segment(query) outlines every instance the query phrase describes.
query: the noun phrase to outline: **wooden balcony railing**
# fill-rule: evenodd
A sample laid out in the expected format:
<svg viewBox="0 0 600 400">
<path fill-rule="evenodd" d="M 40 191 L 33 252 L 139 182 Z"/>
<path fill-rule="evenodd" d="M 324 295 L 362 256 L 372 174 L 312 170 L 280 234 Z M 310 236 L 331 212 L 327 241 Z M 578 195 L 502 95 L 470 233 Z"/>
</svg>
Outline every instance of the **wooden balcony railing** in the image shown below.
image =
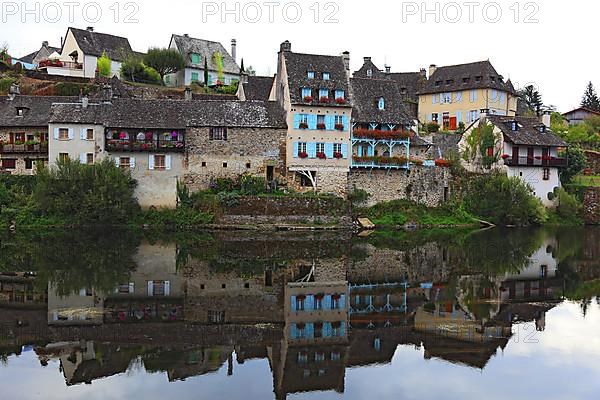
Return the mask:
<svg viewBox="0 0 600 400">
<path fill-rule="evenodd" d="M 48 153 L 48 143 L 41 143 L 39 144 L 0 144 L 0 153 Z"/>
<path fill-rule="evenodd" d="M 531 157 L 525 156 L 523 157 L 510 157 L 505 159 L 504 164 L 510 166 L 528 166 L 567 167 L 568 165 L 568 159 L 560 157 Z"/>
<path fill-rule="evenodd" d="M 140 141 L 127 139 L 110 139 L 106 141 L 105 150 L 111 152 L 151 152 L 155 151 L 172 152 L 183 152 L 185 148 L 185 144 L 184 141 L 170 140 L 164 140 L 164 139 Z"/>
</svg>

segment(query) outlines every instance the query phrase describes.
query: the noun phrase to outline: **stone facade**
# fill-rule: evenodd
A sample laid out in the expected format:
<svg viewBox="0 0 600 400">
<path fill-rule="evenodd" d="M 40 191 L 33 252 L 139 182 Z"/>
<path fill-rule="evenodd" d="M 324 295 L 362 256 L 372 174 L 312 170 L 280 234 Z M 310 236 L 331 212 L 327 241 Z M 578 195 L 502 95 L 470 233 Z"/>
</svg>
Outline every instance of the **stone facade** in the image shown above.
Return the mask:
<svg viewBox="0 0 600 400">
<path fill-rule="evenodd" d="M 600 175 L 600 152 L 588 150 L 585 153 L 588 164 L 588 167 L 591 171 L 592 175 Z"/>
<path fill-rule="evenodd" d="M 367 191 L 370 195 L 368 202 L 369 206 L 384 202 L 401 199 L 407 199 L 431 207 L 439 206 L 449 198 L 451 174 L 448 168 L 434 167 L 424 167 L 414 166 L 405 171 L 395 170 L 390 171 L 376 170 L 371 171 L 363 170 L 351 170 L 348 181 L 348 192 L 352 191 L 355 187 Z"/>
<path fill-rule="evenodd" d="M 286 145 L 285 140 L 286 130 L 274 128 L 227 128 L 227 140 L 209 140 L 209 127 L 188 129 L 186 145 L 187 151 L 187 170 L 184 177 L 184 182 L 193 191 L 208 189 L 211 180 L 218 178 L 228 178 L 235 179 L 242 175 L 247 174 L 271 180 L 278 180 L 285 172 L 285 157 Z"/>
<path fill-rule="evenodd" d="M 15 160 L 15 168 L 5 169 L 13 175 L 33 175 L 36 170 L 36 165 L 38 161 L 43 161 L 46 166 L 48 162 L 47 131 L 47 127 L 28 127 L 24 128 L 0 128 L 0 143 L 3 143 L 0 147 L 0 160 Z M 41 138 L 46 142 L 41 145 L 14 145 L 10 144 L 11 134 L 22 134 L 25 141 L 30 140 L 40 141 Z M 0 167 L 4 163 L 0 163 Z M 26 161 L 31 159 L 31 162 Z"/>
<path fill-rule="evenodd" d="M 600 225 L 600 188 L 595 188 L 589 187 L 586 192 L 584 199 L 584 216 L 586 224 L 591 225 Z"/>
</svg>

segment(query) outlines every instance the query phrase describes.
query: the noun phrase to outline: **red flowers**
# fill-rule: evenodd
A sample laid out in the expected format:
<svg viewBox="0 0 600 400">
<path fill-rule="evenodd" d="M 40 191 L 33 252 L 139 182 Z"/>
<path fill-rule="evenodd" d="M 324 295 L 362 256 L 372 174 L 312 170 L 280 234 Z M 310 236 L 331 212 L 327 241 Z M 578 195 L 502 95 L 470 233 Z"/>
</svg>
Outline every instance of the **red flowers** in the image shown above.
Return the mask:
<svg viewBox="0 0 600 400">
<path fill-rule="evenodd" d="M 327 158 L 325 153 L 323 152 L 317 152 L 316 154 L 317 158 L 321 159 L 323 160 Z"/>
<path fill-rule="evenodd" d="M 311 103 L 313 101 L 313 97 L 311 96 L 306 96 L 303 98 L 304 102 L 309 103 Z"/>
<path fill-rule="evenodd" d="M 389 131 L 375 130 L 357 129 L 353 131 L 353 136 L 357 138 L 365 138 L 385 140 L 402 140 L 407 139 L 411 137 L 411 133 L 408 131 L 393 130 Z"/>
<path fill-rule="evenodd" d="M 302 123 L 299 123 L 299 129 L 308 129 L 308 123 L 304 122 L 300 122 Z"/>
<path fill-rule="evenodd" d="M 409 160 L 405 157 L 392 157 L 372 156 L 368 156 L 360 157 L 354 156 L 353 161 L 358 164 L 368 164 L 383 165 L 402 166 L 406 165 Z"/>
<path fill-rule="evenodd" d="M 321 130 L 325 130 L 326 129 L 326 125 L 323 123 L 319 123 L 316 125 L 317 129 Z"/>
<path fill-rule="evenodd" d="M 435 160 L 435 165 L 441 167 L 448 167 L 450 166 L 450 162 L 448 160 L 441 158 Z"/>
<path fill-rule="evenodd" d="M 335 129 L 338 130 L 343 131 L 344 129 L 344 124 L 335 124 Z"/>
<path fill-rule="evenodd" d="M 319 100 L 320 103 L 326 103 L 326 104 L 330 102 L 330 98 L 328 97 L 320 97 Z"/>
<path fill-rule="evenodd" d="M 343 158 L 343 154 L 340 152 L 334 152 L 333 155 L 334 158 L 339 159 Z"/>
<path fill-rule="evenodd" d="M 343 98 L 337 98 L 336 97 L 335 102 L 340 105 L 346 104 L 346 100 Z"/>
<path fill-rule="evenodd" d="M 298 155 L 298 157 L 303 158 L 303 159 L 308 158 L 308 153 L 306 152 L 299 152 Z"/>
<path fill-rule="evenodd" d="M 506 154 L 502 154 L 501 157 L 501 158 L 505 160 L 511 157 L 509 156 L 511 155 Z"/>
</svg>

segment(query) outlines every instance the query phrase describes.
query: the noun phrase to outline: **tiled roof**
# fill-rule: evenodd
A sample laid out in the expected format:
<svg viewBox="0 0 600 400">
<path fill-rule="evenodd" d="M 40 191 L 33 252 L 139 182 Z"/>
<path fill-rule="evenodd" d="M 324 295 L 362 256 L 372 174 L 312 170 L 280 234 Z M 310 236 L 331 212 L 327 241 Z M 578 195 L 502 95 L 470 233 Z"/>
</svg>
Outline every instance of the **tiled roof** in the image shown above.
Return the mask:
<svg viewBox="0 0 600 400">
<path fill-rule="evenodd" d="M 248 76 L 248 82 L 243 84 L 244 93 L 246 100 L 257 100 L 268 101 L 270 96 L 271 90 L 273 85 L 274 77 L 252 76 Z"/>
<path fill-rule="evenodd" d="M 123 61 L 133 51 L 127 38 L 92 31 L 73 28 L 69 28 L 84 54 L 99 57 L 105 52 L 110 59 L 116 61 Z M 69 56 L 67 55 L 63 54 L 63 56 Z"/>
<path fill-rule="evenodd" d="M 172 129 L 182 129 L 188 127 L 219 126 L 236 127 L 259 127 L 286 128 L 286 124 L 283 112 L 276 102 L 225 100 L 191 101 L 181 100 L 165 100 L 113 99 L 112 104 L 89 104 L 87 108 L 83 108 L 80 104 L 60 104 L 52 107 L 51 121 L 67 123 L 86 123 L 101 124 L 113 128 Z"/>
<path fill-rule="evenodd" d="M 419 94 L 425 94 L 456 91 L 483 88 L 487 88 L 501 90 L 514 93 L 514 88 L 510 82 L 505 82 L 501 76 L 488 60 L 484 61 L 450 66 L 444 66 L 438 67 L 425 83 L 422 89 L 419 90 Z"/>
<path fill-rule="evenodd" d="M 405 95 L 408 100 L 414 101 L 418 101 L 418 93 L 425 83 L 426 79 L 418 72 L 406 72 L 402 73 L 390 73 L 388 77 L 396 82 L 401 93 L 405 92 Z"/>
<path fill-rule="evenodd" d="M 353 120 L 362 123 L 381 123 L 404 124 L 412 122 L 412 119 L 405 108 L 401 94 L 395 82 L 388 79 L 358 78 L 350 78 L 351 91 L 354 105 L 353 112 Z M 384 99 L 384 109 L 380 110 L 378 105 L 380 97 Z"/>
<path fill-rule="evenodd" d="M 304 104 L 301 92 L 302 88 L 311 88 L 313 93 L 314 104 L 318 104 L 318 93 L 319 89 L 338 90 L 344 90 L 346 94 L 346 107 L 351 106 L 351 100 L 347 95 L 349 91 L 348 78 L 345 66 L 341 56 L 320 55 L 296 53 L 285 51 L 284 54 L 291 100 L 292 104 Z M 327 72 L 331 75 L 329 80 L 322 80 L 322 72 Z M 308 71 L 315 71 L 315 79 L 308 79 Z M 335 102 L 329 104 L 335 106 Z"/>
<path fill-rule="evenodd" d="M 6 97 L 0 100 L 0 127 L 40 127 L 47 126 L 51 107 L 53 103 L 60 102 L 67 102 L 76 101 L 78 97 L 42 96 L 22 96 L 18 95 L 11 101 Z M 17 116 L 17 108 L 23 108 L 23 116 Z"/>
<path fill-rule="evenodd" d="M 559 147 L 564 147 L 568 145 L 548 128 L 546 128 L 545 132 L 541 132 L 539 128 L 544 126 L 536 117 L 517 117 L 495 116 L 488 116 L 487 119 L 502 131 L 506 141 L 509 141 L 516 145 L 538 146 Z M 513 131 L 511 126 L 512 121 L 517 121 L 519 125 L 517 131 Z"/>
<path fill-rule="evenodd" d="M 353 73 L 353 78 L 369 78 L 384 79 L 387 75 L 376 66 L 372 61 L 370 57 L 365 57 L 362 67 L 358 70 Z M 366 72 L 371 69 L 371 76 Z"/>
<path fill-rule="evenodd" d="M 600 115 L 600 112 L 584 107 L 579 107 L 577 108 L 572 110 L 564 113 L 562 115 L 566 117 L 567 116 L 570 114 L 575 113 L 579 111 L 583 111 L 583 112 L 596 115 Z"/>
<path fill-rule="evenodd" d="M 186 59 L 186 66 L 204 69 L 204 61 L 207 60 L 208 69 L 212 71 L 217 71 L 217 65 L 213 57 L 216 52 L 222 54 L 223 64 L 223 72 L 238 75 L 240 72 L 240 68 L 232 57 L 227 51 L 221 43 L 217 42 L 177 35 L 172 35 L 172 41 L 174 41 L 178 49 Z M 200 64 L 192 64 L 191 53 L 201 55 Z"/>
</svg>

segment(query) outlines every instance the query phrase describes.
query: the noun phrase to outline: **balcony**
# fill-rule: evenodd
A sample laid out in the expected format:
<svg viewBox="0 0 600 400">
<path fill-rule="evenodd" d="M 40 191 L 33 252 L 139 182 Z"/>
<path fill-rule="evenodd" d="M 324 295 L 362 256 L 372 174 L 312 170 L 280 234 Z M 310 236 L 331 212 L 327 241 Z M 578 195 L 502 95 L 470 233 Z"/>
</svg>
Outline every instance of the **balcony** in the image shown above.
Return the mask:
<svg viewBox="0 0 600 400">
<path fill-rule="evenodd" d="M 184 152 L 185 148 L 184 135 L 183 131 L 176 130 L 144 132 L 137 130 L 107 130 L 106 135 L 106 139 L 105 150 L 111 152 Z"/>
<path fill-rule="evenodd" d="M 563 157 L 543 156 L 545 157 L 538 156 L 532 157 L 524 156 L 522 157 L 510 157 L 504 158 L 504 164 L 508 166 L 518 167 L 522 166 L 525 167 L 529 166 L 540 167 L 568 167 L 568 159 Z"/>
<path fill-rule="evenodd" d="M 373 156 L 363 157 L 353 156 L 351 168 L 367 168 L 390 169 L 405 169 L 409 168 L 409 160 L 404 157 L 383 157 Z"/>
<path fill-rule="evenodd" d="M 43 154 L 48 153 L 48 143 L 40 143 L 38 144 L 0 144 L 0 153 L 9 154 Z"/>
<path fill-rule="evenodd" d="M 60 68 L 76 70 L 83 70 L 83 64 L 77 62 L 73 62 L 56 60 L 44 60 L 39 63 L 39 69 L 46 68 Z"/>
</svg>

